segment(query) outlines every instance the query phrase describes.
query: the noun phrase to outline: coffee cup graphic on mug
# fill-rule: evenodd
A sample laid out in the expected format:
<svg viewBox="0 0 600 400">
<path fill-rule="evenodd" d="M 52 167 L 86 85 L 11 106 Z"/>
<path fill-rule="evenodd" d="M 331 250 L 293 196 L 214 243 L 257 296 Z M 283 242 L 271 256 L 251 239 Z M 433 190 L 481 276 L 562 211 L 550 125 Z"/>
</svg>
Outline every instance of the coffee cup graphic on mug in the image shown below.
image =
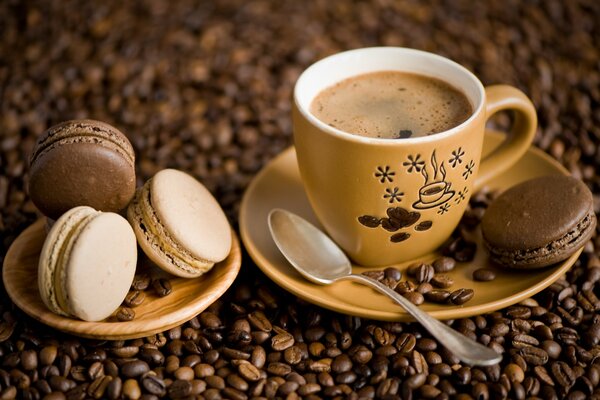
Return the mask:
<svg viewBox="0 0 600 400">
<path fill-rule="evenodd" d="M 462 217 L 471 195 L 493 177 L 509 168 L 524 154 L 532 142 L 537 122 L 535 110 L 528 98 L 518 89 L 504 85 L 485 87 L 474 75 L 462 66 L 441 56 L 413 49 L 389 47 L 375 47 L 348 51 L 324 58 L 305 70 L 294 87 L 293 121 L 294 138 L 299 167 L 304 187 L 313 210 L 326 231 L 356 263 L 367 266 L 381 266 L 412 260 L 435 250 L 450 236 Z M 504 143 L 481 160 L 486 121 L 492 115 L 501 110 L 512 110 L 515 114 L 514 124 Z M 452 98 L 465 98 L 470 106 L 469 112 L 441 130 L 419 133 L 413 120 L 427 120 L 445 113 L 440 108 L 452 100 L 444 96 L 453 90 L 459 91 Z M 390 100 L 411 105 L 407 117 L 395 119 L 411 127 L 400 126 L 391 136 L 375 135 L 367 131 L 373 127 L 375 115 L 390 105 Z M 328 97 L 320 107 L 331 107 L 334 112 L 333 122 L 326 123 L 311 112 L 311 103 L 326 89 L 339 87 L 340 95 L 329 103 Z M 411 89 L 419 90 L 423 80 L 428 98 L 408 98 Z M 358 125 L 359 132 L 347 132 L 335 127 L 341 118 L 347 126 Z M 354 117 L 343 113 L 357 102 L 360 115 Z M 357 100 L 352 98 L 353 88 L 363 86 Z M 398 83 L 384 84 L 385 91 L 377 87 L 379 79 Z M 384 113 L 376 118 L 387 118 Z M 395 96 L 396 89 L 402 96 Z"/>
</svg>

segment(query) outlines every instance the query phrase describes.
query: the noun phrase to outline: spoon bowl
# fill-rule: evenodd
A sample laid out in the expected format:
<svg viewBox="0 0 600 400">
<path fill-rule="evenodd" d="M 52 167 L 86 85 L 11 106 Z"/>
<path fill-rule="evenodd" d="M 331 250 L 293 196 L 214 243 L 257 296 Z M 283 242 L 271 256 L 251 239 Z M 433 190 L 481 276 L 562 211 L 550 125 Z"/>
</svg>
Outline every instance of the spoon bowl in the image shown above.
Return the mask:
<svg viewBox="0 0 600 400">
<path fill-rule="evenodd" d="M 501 359 L 501 355 L 477 342 L 461 334 L 427 314 L 398 293 L 374 279 L 364 275 L 353 274 L 351 264 L 347 256 L 327 235 L 304 219 L 290 212 L 280 209 L 274 209 L 269 213 L 268 220 L 269 229 L 276 245 L 284 256 L 297 271 L 309 281 L 323 285 L 333 284 L 340 280 L 349 280 L 367 285 L 391 298 L 427 329 L 439 342 L 451 351 L 462 361 L 471 365 L 489 366 L 498 363 Z"/>
</svg>

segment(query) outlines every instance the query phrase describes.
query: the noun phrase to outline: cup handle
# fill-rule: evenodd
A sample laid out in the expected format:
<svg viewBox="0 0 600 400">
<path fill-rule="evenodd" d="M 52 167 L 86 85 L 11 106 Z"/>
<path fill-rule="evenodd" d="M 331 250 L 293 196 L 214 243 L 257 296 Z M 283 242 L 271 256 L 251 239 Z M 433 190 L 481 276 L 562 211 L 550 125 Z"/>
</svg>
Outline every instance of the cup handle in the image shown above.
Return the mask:
<svg viewBox="0 0 600 400">
<path fill-rule="evenodd" d="M 514 123 L 507 137 L 501 145 L 480 161 L 480 166 L 474 186 L 475 190 L 481 189 L 489 180 L 505 171 L 519 160 L 529 148 L 534 138 L 537 126 L 537 115 L 533 104 L 523 92 L 509 85 L 494 85 L 485 88 L 486 94 L 486 120 L 494 114 L 503 110 L 515 110 L 515 116 Z"/>
</svg>

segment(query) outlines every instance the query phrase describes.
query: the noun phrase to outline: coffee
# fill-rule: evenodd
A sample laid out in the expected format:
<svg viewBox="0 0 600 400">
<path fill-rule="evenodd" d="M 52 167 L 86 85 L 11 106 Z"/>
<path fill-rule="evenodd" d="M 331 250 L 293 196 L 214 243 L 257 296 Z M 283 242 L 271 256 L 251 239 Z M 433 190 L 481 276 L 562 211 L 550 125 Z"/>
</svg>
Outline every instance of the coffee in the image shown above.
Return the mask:
<svg viewBox="0 0 600 400">
<path fill-rule="evenodd" d="M 462 92 L 442 80 L 422 75 L 398 71 L 380 71 L 360 75 L 346 79 L 320 92 L 311 104 L 310 111 L 319 119 L 329 125 L 346 132 L 362 136 L 393 139 L 425 136 L 445 131 L 463 123 L 473 112 L 470 102 Z"/>
</svg>

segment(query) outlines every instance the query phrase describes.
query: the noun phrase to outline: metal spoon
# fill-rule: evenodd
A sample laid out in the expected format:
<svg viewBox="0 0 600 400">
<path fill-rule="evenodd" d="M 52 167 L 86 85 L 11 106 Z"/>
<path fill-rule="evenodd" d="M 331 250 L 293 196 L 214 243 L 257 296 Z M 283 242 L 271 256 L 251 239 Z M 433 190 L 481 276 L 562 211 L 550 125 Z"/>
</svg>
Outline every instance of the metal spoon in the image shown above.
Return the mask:
<svg viewBox="0 0 600 400">
<path fill-rule="evenodd" d="M 498 363 L 501 359 L 501 355 L 489 348 L 459 333 L 448 326 L 433 318 L 393 290 L 379 282 L 364 275 L 352 274 L 352 269 L 350 261 L 342 251 L 327 235 L 299 216 L 281 209 L 274 209 L 269 213 L 268 222 L 271 234 L 278 248 L 295 269 L 307 279 L 315 283 L 325 285 L 331 284 L 339 280 L 350 280 L 367 285 L 389 297 L 401 306 L 420 323 L 443 345 L 452 352 L 462 361 L 471 365 L 489 366 Z"/>
</svg>

